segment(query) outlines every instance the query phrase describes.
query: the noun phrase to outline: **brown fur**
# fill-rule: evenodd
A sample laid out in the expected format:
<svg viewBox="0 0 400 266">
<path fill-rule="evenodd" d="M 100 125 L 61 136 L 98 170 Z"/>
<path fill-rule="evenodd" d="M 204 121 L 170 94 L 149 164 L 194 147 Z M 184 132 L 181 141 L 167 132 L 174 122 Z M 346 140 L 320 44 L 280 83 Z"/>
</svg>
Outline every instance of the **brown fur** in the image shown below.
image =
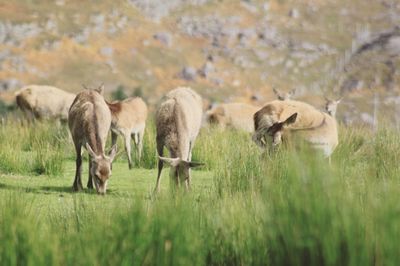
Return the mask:
<svg viewBox="0 0 400 266">
<path fill-rule="evenodd" d="M 156 112 L 157 148 L 159 156 L 157 181 L 155 191 L 159 191 L 160 179 L 164 161 L 171 165 L 171 169 L 170 174 L 176 184 L 185 183 L 185 188 L 190 189 L 190 167 L 194 167 L 200 165 L 190 161 L 195 140 L 200 130 L 202 115 L 202 101 L 200 96 L 195 92 L 189 88 L 183 88 L 181 87 L 169 92 L 163 99 Z M 170 158 L 162 158 L 164 146 L 169 150 Z"/>
<path fill-rule="evenodd" d="M 88 188 L 93 188 L 93 180 L 95 185 L 97 192 L 101 194 L 105 194 L 108 180 L 111 174 L 111 164 L 116 152 L 116 147 L 114 146 L 111 151 L 109 157 L 104 154 L 106 138 L 111 125 L 111 113 L 101 94 L 95 90 L 85 90 L 78 94 L 71 106 L 69 112 L 68 124 L 75 147 L 77 156 L 76 165 L 76 171 L 73 189 L 76 191 L 82 190 L 81 173 L 82 158 L 81 151 L 82 146 L 85 146 L 88 151 L 90 156 L 89 165 L 89 173 Z"/>
<path fill-rule="evenodd" d="M 124 100 L 111 103 L 107 103 L 112 115 L 112 121 L 111 125 L 112 133 L 112 142 L 113 146 L 116 143 L 118 134 L 123 136 L 124 140 L 125 150 L 128 156 L 128 164 L 130 169 L 132 168 L 131 147 L 130 140 L 133 139 L 136 147 L 137 155 L 140 162 L 140 160 L 142 151 L 144 134 L 147 116 L 148 114 L 148 109 L 146 103 L 139 97 L 134 98 L 129 98 Z"/>
</svg>

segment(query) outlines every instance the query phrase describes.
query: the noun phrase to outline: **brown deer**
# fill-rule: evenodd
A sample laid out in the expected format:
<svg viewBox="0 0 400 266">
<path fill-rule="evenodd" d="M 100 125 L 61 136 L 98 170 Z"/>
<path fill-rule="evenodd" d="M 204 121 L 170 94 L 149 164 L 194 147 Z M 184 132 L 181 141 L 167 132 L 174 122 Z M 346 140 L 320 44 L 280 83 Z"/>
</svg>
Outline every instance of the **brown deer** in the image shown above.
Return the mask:
<svg viewBox="0 0 400 266">
<path fill-rule="evenodd" d="M 128 158 L 128 165 L 130 170 L 132 168 L 131 147 L 131 138 L 133 139 L 136 147 L 137 155 L 140 162 L 142 152 L 143 144 L 143 140 L 148 110 L 146 103 L 139 97 L 129 98 L 122 101 L 116 101 L 112 103 L 107 103 L 112 115 L 111 130 L 112 141 L 112 145 L 116 145 L 118 134 L 124 138 L 125 150 L 127 154 Z"/>
<path fill-rule="evenodd" d="M 186 190 L 190 189 L 191 176 L 190 175 L 190 168 L 204 165 L 201 163 L 191 162 L 192 152 L 193 147 L 201 126 L 202 116 L 202 100 L 200 96 L 190 88 L 180 87 L 169 92 L 163 99 L 156 112 L 156 134 L 157 150 L 159 155 L 157 180 L 155 190 L 157 193 L 160 188 L 160 180 L 163 164 L 166 163 L 171 166 L 170 173 L 171 180 L 174 181 L 177 187 L 184 183 Z M 164 146 L 169 150 L 170 158 L 162 157 Z"/>
<path fill-rule="evenodd" d="M 89 179 L 87 185 L 88 189 L 92 189 L 94 183 L 97 193 L 105 195 L 108 181 L 111 175 L 112 162 L 116 153 L 116 146 L 114 145 L 107 156 L 105 153 L 105 146 L 107 135 L 110 129 L 111 123 L 111 113 L 102 95 L 104 90 L 104 85 L 95 90 L 86 90 L 79 93 L 72 104 L 69 111 L 68 123 L 72 138 L 74 143 L 77 156 L 76 163 L 76 172 L 73 187 L 73 191 L 79 191 L 83 189 L 81 180 L 82 164 L 82 145 L 86 148 L 89 154 Z"/>
</svg>

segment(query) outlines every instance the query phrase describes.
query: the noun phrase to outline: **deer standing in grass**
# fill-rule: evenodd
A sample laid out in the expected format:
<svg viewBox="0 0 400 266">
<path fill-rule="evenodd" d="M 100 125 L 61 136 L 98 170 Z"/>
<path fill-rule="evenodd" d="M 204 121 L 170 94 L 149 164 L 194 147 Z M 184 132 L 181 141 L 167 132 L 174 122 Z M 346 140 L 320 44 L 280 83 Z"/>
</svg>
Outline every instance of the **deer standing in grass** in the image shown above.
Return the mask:
<svg viewBox="0 0 400 266">
<path fill-rule="evenodd" d="M 186 190 L 190 189 L 191 178 L 190 173 L 190 168 L 202 165 L 201 163 L 191 162 L 192 152 L 193 147 L 201 126 L 202 116 L 202 99 L 196 92 L 189 88 L 179 87 L 169 92 L 163 99 L 156 112 L 156 132 L 157 151 L 159 155 L 158 166 L 158 172 L 155 192 L 158 192 L 160 188 L 160 181 L 163 164 L 166 163 L 171 167 L 170 172 L 171 181 L 175 183 L 177 187 L 184 183 Z M 162 157 L 164 146 L 169 150 L 170 158 Z"/>
<path fill-rule="evenodd" d="M 116 101 L 112 103 L 107 103 L 112 115 L 111 130 L 112 141 L 112 145 L 116 144 L 118 134 L 122 136 L 124 139 L 125 150 L 127 154 L 128 158 L 128 165 L 130 170 L 132 168 L 131 147 L 131 138 L 133 139 L 136 147 L 136 151 L 138 158 L 139 162 L 140 162 L 143 146 L 143 140 L 148 110 L 146 103 L 139 97 L 129 98 L 122 101 Z"/>
<path fill-rule="evenodd" d="M 85 90 L 78 94 L 70 108 L 69 113 L 68 123 L 72 138 L 74 143 L 77 156 L 76 163 L 76 172 L 73 187 L 73 191 L 79 191 L 83 189 L 81 180 L 82 166 L 82 145 L 86 148 L 89 154 L 89 179 L 87 185 L 88 189 L 92 189 L 94 183 L 97 193 L 105 195 L 108 181 L 111 175 L 112 162 L 116 153 L 116 146 L 114 145 L 108 155 L 105 154 L 105 146 L 106 140 L 111 124 L 111 113 L 102 95 L 105 87 L 102 86 L 95 90 Z"/>
<path fill-rule="evenodd" d="M 220 104 L 211 109 L 206 112 L 205 117 L 207 122 L 211 124 L 216 124 L 223 128 L 228 127 L 239 130 L 242 130 L 250 133 L 254 132 L 254 127 L 253 116 L 256 111 L 260 108 L 249 104 L 241 103 L 227 103 L 225 104 Z"/>
<path fill-rule="evenodd" d="M 276 146 L 280 144 L 283 138 L 294 139 L 300 139 L 308 143 L 314 148 L 322 151 L 325 157 L 329 157 L 335 149 L 338 144 L 338 135 L 337 126 L 335 118 L 328 114 L 320 111 L 308 104 L 303 102 L 288 100 L 282 101 L 276 100 L 267 104 L 254 114 L 255 132 L 252 139 L 261 147 L 266 147 L 268 137 L 272 138 L 272 146 Z"/>
</svg>

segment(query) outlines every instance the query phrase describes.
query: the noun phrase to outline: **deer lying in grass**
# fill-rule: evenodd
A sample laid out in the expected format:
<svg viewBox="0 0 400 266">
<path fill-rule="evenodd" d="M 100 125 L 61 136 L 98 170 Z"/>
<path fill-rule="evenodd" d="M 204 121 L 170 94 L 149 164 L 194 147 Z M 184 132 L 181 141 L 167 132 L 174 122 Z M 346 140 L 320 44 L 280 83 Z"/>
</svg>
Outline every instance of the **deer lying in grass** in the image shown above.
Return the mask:
<svg viewBox="0 0 400 266">
<path fill-rule="evenodd" d="M 201 126 L 202 114 L 202 99 L 198 94 L 189 88 L 180 87 L 169 92 L 163 99 L 156 112 L 156 132 L 157 151 L 159 155 L 158 166 L 158 172 L 155 192 L 158 192 L 160 188 L 160 180 L 163 164 L 166 163 L 171 166 L 170 172 L 170 176 L 177 186 L 184 183 L 186 190 L 190 189 L 191 176 L 190 175 L 190 168 L 202 165 L 201 163 L 191 162 L 192 152 L 193 147 Z M 169 151 L 171 158 L 162 157 L 164 145 Z"/>
<path fill-rule="evenodd" d="M 55 87 L 47 86 L 30 85 L 18 90 L 15 94 L 17 106 L 30 118 L 43 119 L 59 119 L 62 121 L 67 121 L 68 115 L 68 111 L 72 103 L 75 98 L 75 95 L 62 90 Z"/>
<path fill-rule="evenodd" d="M 100 194 L 106 194 L 108 180 L 111 175 L 112 162 L 116 153 L 116 146 L 114 145 L 108 155 L 104 154 L 106 139 L 111 123 L 111 113 L 102 95 L 105 87 L 102 86 L 95 90 L 87 90 L 83 91 L 77 95 L 69 111 L 68 123 L 72 138 L 74 143 L 77 156 L 76 163 L 76 172 L 73 187 L 73 191 L 79 191 L 83 189 L 81 180 L 82 164 L 82 160 L 81 147 L 85 146 L 90 156 L 89 163 L 89 179 L 86 187 L 92 190 L 94 182 L 96 190 Z"/>
<path fill-rule="evenodd" d="M 338 135 L 337 126 L 335 118 L 328 114 L 320 111 L 306 103 L 290 100 L 281 101 L 276 100 L 267 104 L 254 114 L 255 132 L 253 135 L 253 139 L 258 146 L 262 147 L 266 147 L 267 143 L 267 137 L 272 138 L 272 146 L 280 145 L 282 138 L 298 139 L 306 141 L 314 148 L 321 150 L 326 157 L 330 156 L 338 144 Z"/>
<path fill-rule="evenodd" d="M 337 116 L 336 115 L 337 107 L 340 102 L 344 98 L 342 97 L 337 100 L 333 100 L 326 97 L 325 98 L 326 102 L 325 107 L 325 111 L 330 115 L 333 117 Z"/>
<path fill-rule="evenodd" d="M 242 130 L 250 133 L 254 132 L 254 127 L 253 116 L 256 111 L 259 110 L 259 107 L 243 103 L 227 103 L 225 104 L 220 104 L 211 109 L 206 112 L 205 117 L 206 121 L 210 124 L 214 124 L 218 125 L 223 128 L 230 127 L 238 130 Z"/>
<path fill-rule="evenodd" d="M 141 98 L 137 97 L 135 98 L 129 98 L 122 101 L 118 101 L 111 103 L 107 103 L 112 115 L 111 130 L 112 141 L 112 145 L 116 144 L 118 133 L 124 138 L 125 150 L 127 154 L 128 158 L 128 165 L 130 170 L 132 168 L 131 147 L 131 138 L 133 139 L 136 147 L 137 155 L 140 162 L 142 152 L 143 144 L 143 140 L 148 110 L 146 104 Z"/>
<path fill-rule="evenodd" d="M 296 89 L 290 90 L 292 91 L 286 92 L 282 91 L 275 88 L 273 88 L 273 91 L 276 96 L 279 99 L 277 100 L 285 101 L 283 100 L 288 100 L 292 99 L 292 98 L 295 94 L 296 93 Z"/>
</svg>

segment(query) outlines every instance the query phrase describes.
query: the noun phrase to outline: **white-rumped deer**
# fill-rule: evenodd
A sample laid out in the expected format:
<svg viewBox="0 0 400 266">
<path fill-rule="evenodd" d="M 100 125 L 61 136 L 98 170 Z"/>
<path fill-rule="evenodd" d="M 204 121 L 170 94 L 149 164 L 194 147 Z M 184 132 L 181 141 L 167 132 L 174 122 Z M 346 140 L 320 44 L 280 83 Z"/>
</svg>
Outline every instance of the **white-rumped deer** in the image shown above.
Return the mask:
<svg viewBox="0 0 400 266">
<path fill-rule="evenodd" d="M 192 152 L 193 147 L 201 126 L 202 116 L 202 99 L 196 92 L 189 88 L 183 87 L 179 87 L 169 92 L 162 100 L 156 112 L 156 132 L 157 151 L 159 155 L 158 166 L 158 172 L 155 192 L 158 192 L 160 187 L 160 180 L 163 164 L 166 163 L 171 166 L 170 173 L 171 180 L 178 186 L 184 183 L 186 190 L 190 189 L 191 176 L 190 173 L 190 168 L 202 165 L 201 163 L 191 162 Z M 164 146 L 169 150 L 170 158 L 163 157 L 163 152 Z"/>
<path fill-rule="evenodd" d="M 81 180 L 82 166 L 82 145 L 86 148 L 89 154 L 89 179 L 86 187 L 92 189 L 94 183 L 96 190 L 99 194 L 106 194 L 108 180 L 111 175 L 112 162 L 116 153 L 116 146 L 113 146 L 107 156 L 105 153 L 105 146 L 106 140 L 111 124 L 111 113 L 102 95 L 105 87 L 102 86 L 95 90 L 87 90 L 83 91 L 77 95 L 69 110 L 68 124 L 75 147 L 77 157 L 76 162 L 76 171 L 73 186 L 73 191 L 79 191 L 83 189 Z"/>
</svg>

